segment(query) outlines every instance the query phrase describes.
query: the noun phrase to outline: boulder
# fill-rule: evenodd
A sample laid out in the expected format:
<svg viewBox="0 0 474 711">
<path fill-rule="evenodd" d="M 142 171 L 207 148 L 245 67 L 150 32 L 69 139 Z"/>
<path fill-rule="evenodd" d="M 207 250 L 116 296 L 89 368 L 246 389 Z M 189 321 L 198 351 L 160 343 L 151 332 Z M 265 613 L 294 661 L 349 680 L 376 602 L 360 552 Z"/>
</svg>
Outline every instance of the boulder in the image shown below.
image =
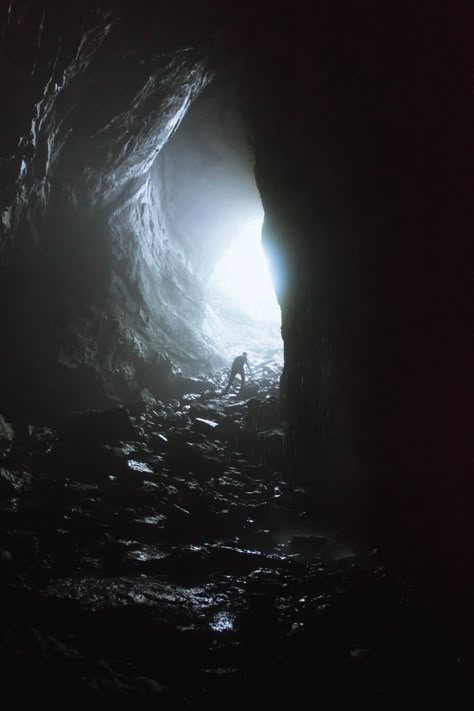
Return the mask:
<svg viewBox="0 0 474 711">
<path fill-rule="evenodd" d="M 0 414 L 0 446 L 7 444 L 13 441 L 14 437 L 14 431 L 12 426 L 4 419 L 3 415 Z"/>
</svg>

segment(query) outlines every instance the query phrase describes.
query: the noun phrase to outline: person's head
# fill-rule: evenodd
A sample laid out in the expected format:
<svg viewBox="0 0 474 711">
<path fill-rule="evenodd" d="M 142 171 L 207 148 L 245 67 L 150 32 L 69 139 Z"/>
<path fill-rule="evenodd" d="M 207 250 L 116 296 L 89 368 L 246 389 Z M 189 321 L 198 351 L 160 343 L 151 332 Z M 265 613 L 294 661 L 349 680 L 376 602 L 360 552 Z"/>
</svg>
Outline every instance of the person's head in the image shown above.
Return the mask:
<svg viewBox="0 0 474 711">
<path fill-rule="evenodd" d="M 247 352 L 243 352 L 242 355 L 245 357 L 247 357 Z"/>
</svg>

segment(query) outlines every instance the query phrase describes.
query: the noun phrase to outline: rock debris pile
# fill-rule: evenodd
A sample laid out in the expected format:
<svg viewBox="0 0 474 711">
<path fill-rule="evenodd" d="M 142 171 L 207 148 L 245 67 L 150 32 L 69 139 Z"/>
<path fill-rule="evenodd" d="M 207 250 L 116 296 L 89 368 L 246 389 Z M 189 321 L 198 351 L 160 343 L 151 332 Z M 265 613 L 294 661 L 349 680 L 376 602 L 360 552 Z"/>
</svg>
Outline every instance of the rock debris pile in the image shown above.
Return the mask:
<svg viewBox="0 0 474 711">
<path fill-rule="evenodd" d="M 280 709 L 310 699 L 330 698 L 332 702 L 457 700 L 466 692 L 459 664 L 442 642 L 439 631 L 425 623 L 405 586 L 392 580 L 374 556 L 345 548 L 336 538 L 309 528 L 305 492 L 292 483 L 278 398 L 280 363 L 272 355 L 254 365 L 254 376 L 241 394 L 221 395 L 228 375 L 224 370 L 211 378 L 209 389 L 163 401 L 150 401 L 129 410 L 79 412 L 53 427 L 11 427 L 0 418 L 0 453 L 2 606 L 1 661 L 5 687 L 20 699 L 33 691 L 38 699 L 132 699 L 170 709 L 216 708 L 258 701 Z"/>
</svg>

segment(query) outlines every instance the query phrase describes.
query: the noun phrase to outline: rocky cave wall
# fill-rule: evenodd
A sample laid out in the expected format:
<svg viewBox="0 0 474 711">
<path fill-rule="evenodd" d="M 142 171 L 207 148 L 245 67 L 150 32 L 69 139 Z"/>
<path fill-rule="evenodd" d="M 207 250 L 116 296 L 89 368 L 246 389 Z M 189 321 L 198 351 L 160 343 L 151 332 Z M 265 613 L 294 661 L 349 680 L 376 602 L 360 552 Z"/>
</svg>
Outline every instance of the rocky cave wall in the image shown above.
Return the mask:
<svg viewBox="0 0 474 711">
<path fill-rule="evenodd" d="M 159 181 L 149 179 L 152 161 L 215 68 L 244 56 L 245 111 L 254 143 L 257 182 L 265 210 L 264 240 L 273 266 L 282 311 L 285 352 L 283 392 L 291 423 L 296 477 L 315 482 L 320 508 L 338 521 L 353 520 L 402 557 L 413 573 L 431 581 L 440 594 L 461 590 L 467 602 L 474 584 L 470 561 L 472 483 L 469 473 L 469 354 L 467 286 L 470 279 L 466 247 L 472 234 L 471 186 L 472 106 L 466 99 L 470 61 L 469 16 L 450 11 L 445 3 L 330 2 L 240 6 L 217 15 L 218 4 L 177 3 L 174 8 L 150 9 L 138 2 L 128 14 L 121 3 L 104 3 L 102 13 L 84 11 L 87 3 L 35 5 L 14 2 L 2 17 L 3 78 L 9 92 L 8 124 L 2 135 L 2 329 L 7 347 L 0 357 L 4 400 L 21 408 L 64 391 L 87 404 L 99 392 L 93 373 L 124 371 L 112 391 L 119 398 L 141 357 L 141 339 L 150 318 L 133 286 L 128 257 L 145 264 L 145 245 L 121 242 L 121 233 L 135 234 L 142 221 L 157 220 L 152 231 L 165 227 L 148 205 L 159 200 Z M 110 297 L 134 326 L 130 333 L 117 327 Z M 166 259 L 164 236 L 155 258 Z M 126 356 L 118 355 L 119 338 L 123 339 Z"/>
<path fill-rule="evenodd" d="M 473 451 L 469 443 L 469 314 L 469 258 L 472 229 L 472 106 L 468 84 L 470 59 L 469 16 L 450 11 L 446 3 L 319 3 L 300 3 L 295 13 L 258 40 L 247 71 L 253 82 L 248 91 L 247 106 L 255 131 L 257 181 L 265 209 L 264 237 L 273 262 L 282 310 L 282 327 L 285 349 L 283 388 L 293 426 L 293 448 L 298 478 L 315 482 L 321 514 L 330 512 L 333 522 L 353 521 L 396 555 L 403 570 L 428 583 L 429 594 L 440 597 L 454 592 L 467 602 L 474 580 L 469 558 L 473 534 L 471 464 Z"/>
<path fill-rule="evenodd" d="M 203 311 L 202 280 L 225 245 L 218 246 L 215 221 L 222 221 L 224 189 L 228 203 L 232 192 L 236 222 L 239 183 L 250 183 L 250 191 L 257 195 L 248 151 L 228 148 L 226 138 L 243 142 L 232 116 L 232 96 L 222 101 L 227 115 L 215 95 L 197 104 L 195 120 L 190 113 L 183 128 L 183 138 L 170 140 L 192 103 L 221 69 L 229 64 L 220 46 L 221 19 L 215 8 L 199 9 L 186 2 L 175 8 L 150 8 L 146 4 L 77 2 L 66 8 L 59 3 L 10 3 L 2 15 L 2 76 L 9 94 L 9 111 L 2 139 L 1 276 L 3 334 L 8 347 L 0 357 L 5 411 L 30 411 L 30 418 L 54 411 L 131 400 L 145 387 L 160 394 L 169 372 L 169 362 L 194 374 L 223 361 L 217 345 L 200 334 Z M 214 217 L 211 201 L 191 204 L 190 193 L 213 181 L 225 188 L 215 191 Z M 201 185 L 182 185 L 199 169 Z M 249 188 L 239 189 L 244 202 Z M 193 151 L 202 165 L 193 165 Z"/>
</svg>

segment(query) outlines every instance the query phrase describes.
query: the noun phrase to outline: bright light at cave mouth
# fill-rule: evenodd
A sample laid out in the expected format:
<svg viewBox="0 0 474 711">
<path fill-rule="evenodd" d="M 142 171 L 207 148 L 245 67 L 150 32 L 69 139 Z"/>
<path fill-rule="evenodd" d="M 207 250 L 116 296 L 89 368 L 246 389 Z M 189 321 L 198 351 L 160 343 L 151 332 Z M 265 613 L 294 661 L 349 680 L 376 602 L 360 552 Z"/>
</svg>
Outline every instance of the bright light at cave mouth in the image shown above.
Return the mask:
<svg viewBox="0 0 474 711">
<path fill-rule="evenodd" d="M 230 247 L 217 264 L 211 277 L 209 285 L 216 295 L 227 303 L 229 307 L 239 311 L 253 321 L 263 322 L 269 326 L 279 325 L 281 320 L 280 310 L 276 297 L 268 265 L 261 242 L 261 232 L 263 221 L 263 216 L 242 225 Z"/>
</svg>

